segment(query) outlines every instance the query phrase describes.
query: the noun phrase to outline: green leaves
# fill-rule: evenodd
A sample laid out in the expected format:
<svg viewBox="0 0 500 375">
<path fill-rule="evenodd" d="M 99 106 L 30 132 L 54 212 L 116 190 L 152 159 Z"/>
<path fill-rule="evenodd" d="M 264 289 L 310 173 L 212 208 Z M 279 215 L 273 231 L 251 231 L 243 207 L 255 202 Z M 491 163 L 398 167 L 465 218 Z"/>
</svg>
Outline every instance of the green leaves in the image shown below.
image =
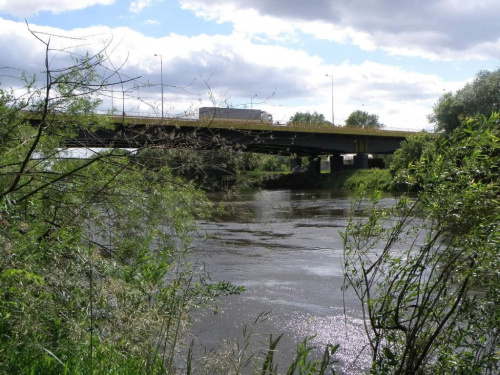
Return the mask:
<svg viewBox="0 0 500 375">
<path fill-rule="evenodd" d="M 494 112 L 499 111 L 500 95 L 500 69 L 493 71 L 483 71 L 479 72 L 473 82 L 469 83 L 455 93 L 445 93 L 433 108 L 433 113 L 428 119 L 436 125 L 437 130 L 447 133 L 451 133 L 456 128 L 463 126 L 466 122 L 479 116 L 484 116 L 488 117 Z"/>
<path fill-rule="evenodd" d="M 359 198 L 353 202 L 352 211 L 362 214 L 351 219 L 345 233 L 346 279 L 361 300 L 367 323 L 367 333 L 372 351 L 372 372 L 377 374 L 430 373 L 496 373 L 499 368 L 499 344 L 500 322 L 496 308 L 499 288 L 500 228 L 499 200 L 500 188 L 498 176 L 500 163 L 499 114 L 494 114 L 489 118 L 482 117 L 465 122 L 463 127 L 456 130 L 448 137 L 438 137 L 433 151 L 421 156 L 419 160 L 410 164 L 408 173 L 398 175 L 407 184 L 420 187 L 414 198 L 403 197 L 386 215 L 379 215 L 376 199 L 370 204 Z M 479 295 L 474 291 L 478 288 L 482 291 Z"/>
<path fill-rule="evenodd" d="M 0 90 L 0 269 L 0 373 L 174 373 L 173 355 L 178 352 L 191 311 L 222 295 L 241 293 L 243 289 L 227 283 L 209 284 L 193 270 L 189 260 L 190 237 L 196 228 L 196 219 L 205 217 L 211 213 L 212 206 L 203 193 L 191 183 L 173 175 L 166 168 L 153 171 L 142 168 L 128 152 L 114 149 L 101 151 L 86 150 L 93 157 L 81 157 L 82 152 L 68 153 L 63 143 L 78 132 L 109 128 L 110 124 L 104 116 L 96 116 L 95 110 L 100 101 L 99 92 L 105 85 L 101 68 L 106 61 L 101 55 L 78 58 L 72 66 L 55 70 L 46 65 L 46 87 L 38 87 L 31 80 L 26 90 L 32 94 L 28 103 Z M 47 48 L 47 65 L 51 60 L 51 49 Z"/>
<path fill-rule="evenodd" d="M 330 122 L 326 120 L 324 115 L 316 112 L 312 113 L 306 112 L 298 112 L 293 116 L 289 118 L 288 124 L 304 125 L 319 126 L 333 126 Z"/>
<path fill-rule="evenodd" d="M 300 375 L 322 375 L 327 373 L 327 369 L 331 371 L 330 373 L 334 375 L 335 372 L 331 366 L 338 361 L 332 359 L 332 358 L 340 346 L 328 344 L 326 347 L 321 361 L 317 360 L 312 360 L 310 357 L 311 351 L 316 348 L 312 346 L 308 342 L 315 337 L 313 336 L 304 338 L 297 346 L 296 357 L 287 370 L 287 375 L 292 375 L 296 373 Z"/>
<path fill-rule="evenodd" d="M 43 279 L 40 275 L 21 269 L 7 269 L 0 274 L 0 279 L 4 282 L 12 284 L 17 284 L 20 286 L 27 283 L 32 283 L 39 286 L 46 284 Z"/>
<path fill-rule="evenodd" d="M 379 129 L 385 126 L 379 122 L 378 115 L 370 114 L 366 111 L 356 110 L 350 114 L 346 121 L 345 125 L 352 127 L 358 127 Z"/>
</svg>

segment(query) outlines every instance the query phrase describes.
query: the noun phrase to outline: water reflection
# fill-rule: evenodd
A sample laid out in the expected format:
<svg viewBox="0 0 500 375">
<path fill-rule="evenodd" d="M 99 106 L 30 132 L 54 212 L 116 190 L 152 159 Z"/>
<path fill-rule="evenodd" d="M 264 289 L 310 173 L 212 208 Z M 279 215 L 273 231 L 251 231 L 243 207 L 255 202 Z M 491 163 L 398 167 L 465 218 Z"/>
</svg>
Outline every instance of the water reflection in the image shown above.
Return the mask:
<svg viewBox="0 0 500 375">
<path fill-rule="evenodd" d="M 312 191 L 297 192 L 288 190 L 270 191 L 263 190 L 258 193 L 244 194 L 237 196 L 233 196 L 228 200 L 220 201 L 216 195 L 212 195 L 212 199 L 225 206 L 226 212 L 218 218 L 224 221 L 249 222 L 263 221 L 292 220 L 299 217 L 303 219 L 308 218 L 318 219 L 320 217 L 328 217 L 337 216 L 342 218 L 347 217 L 349 208 L 349 199 L 345 192 L 325 191 Z"/>
<path fill-rule="evenodd" d="M 290 361 L 296 347 L 296 343 L 305 337 L 315 335 L 314 343 L 320 347 L 328 343 L 341 344 L 340 356 L 345 373 L 351 374 L 362 373 L 369 364 L 368 352 L 363 349 L 366 344 L 358 302 L 354 295 L 342 292 L 343 279 L 342 260 L 342 240 L 338 232 L 346 226 L 350 202 L 345 193 L 329 191 L 301 192 L 282 190 L 278 191 L 266 191 L 234 197 L 221 203 L 227 206 L 227 213 L 211 221 L 200 222 L 202 236 L 198 239 L 195 252 L 196 261 L 207 265 L 214 281 L 226 280 L 238 285 L 244 285 L 247 290 L 243 295 L 230 297 L 221 302 L 216 314 L 206 310 L 192 329 L 200 349 L 205 346 L 216 346 L 221 338 L 241 336 L 243 326 L 254 321 L 259 314 L 270 311 L 269 318 L 260 327 L 263 333 L 278 334 L 285 331 L 277 358 L 285 362 Z M 391 205 L 391 198 L 387 198 L 387 205 Z"/>
</svg>

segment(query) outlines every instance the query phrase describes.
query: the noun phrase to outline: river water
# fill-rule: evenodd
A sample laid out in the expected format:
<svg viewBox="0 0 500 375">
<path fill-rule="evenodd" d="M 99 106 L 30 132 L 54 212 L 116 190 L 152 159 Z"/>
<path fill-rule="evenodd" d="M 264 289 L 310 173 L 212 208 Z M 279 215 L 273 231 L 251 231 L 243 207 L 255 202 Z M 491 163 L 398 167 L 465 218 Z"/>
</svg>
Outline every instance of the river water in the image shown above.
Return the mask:
<svg viewBox="0 0 500 375">
<path fill-rule="evenodd" d="M 295 353 L 297 343 L 307 336 L 315 336 L 310 342 L 320 348 L 328 343 L 339 344 L 337 373 L 354 374 L 365 373 L 369 365 L 369 354 L 362 322 L 359 301 L 352 293 L 342 291 L 343 282 L 342 257 L 343 248 L 340 233 L 347 224 L 350 202 L 347 193 L 328 191 L 264 191 L 242 194 L 224 202 L 227 212 L 217 220 L 200 222 L 200 234 L 195 243 L 194 257 L 198 265 L 203 265 L 209 272 L 214 282 L 225 281 L 244 286 L 246 290 L 242 295 L 226 297 L 215 306 L 200 313 L 191 331 L 196 340 L 196 351 L 201 352 L 223 346 L 224 340 L 243 342 L 243 328 L 254 333 L 253 342 L 268 343 L 268 334 L 278 335 L 284 333 L 276 354 L 281 372 L 286 372 L 286 363 L 290 363 Z M 264 321 L 254 326 L 253 323 L 262 313 L 266 313 Z M 390 205 L 394 198 L 385 198 L 385 204 Z"/>
</svg>

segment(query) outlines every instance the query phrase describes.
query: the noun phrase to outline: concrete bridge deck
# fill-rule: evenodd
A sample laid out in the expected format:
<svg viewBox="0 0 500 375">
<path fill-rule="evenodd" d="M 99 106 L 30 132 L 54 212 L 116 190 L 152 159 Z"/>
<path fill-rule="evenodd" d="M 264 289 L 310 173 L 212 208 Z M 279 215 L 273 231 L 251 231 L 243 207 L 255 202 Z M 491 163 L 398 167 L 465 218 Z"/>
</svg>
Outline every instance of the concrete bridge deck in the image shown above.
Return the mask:
<svg viewBox="0 0 500 375">
<path fill-rule="evenodd" d="M 75 138 L 68 140 L 68 147 L 111 147 L 130 148 L 157 147 L 161 145 L 168 147 L 191 147 L 195 149 L 216 149 L 222 147 L 236 147 L 245 151 L 274 154 L 305 156 L 316 156 L 349 153 L 391 154 L 400 147 L 400 143 L 415 132 L 394 131 L 348 127 L 334 127 L 297 124 L 282 126 L 257 122 L 237 121 L 221 121 L 166 119 L 124 116 L 111 116 L 110 120 L 114 125 L 112 130 L 101 130 L 94 132 L 82 132 Z"/>
</svg>

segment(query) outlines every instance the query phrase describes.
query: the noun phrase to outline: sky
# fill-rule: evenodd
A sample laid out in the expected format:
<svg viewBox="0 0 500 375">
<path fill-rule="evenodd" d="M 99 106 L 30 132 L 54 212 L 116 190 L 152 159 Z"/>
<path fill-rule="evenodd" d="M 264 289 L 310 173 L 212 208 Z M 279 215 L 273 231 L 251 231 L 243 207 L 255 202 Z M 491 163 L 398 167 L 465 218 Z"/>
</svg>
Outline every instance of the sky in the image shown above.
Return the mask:
<svg viewBox="0 0 500 375">
<path fill-rule="evenodd" d="M 120 74 L 110 77 L 115 80 L 137 78 L 133 84 L 117 85 L 104 98 L 100 111 L 113 108 L 131 115 L 161 115 L 162 82 L 164 117 L 180 116 L 196 117 L 198 108 L 213 106 L 260 109 L 271 113 L 275 121 L 284 123 L 297 112 L 318 112 L 337 125 L 343 125 L 350 113 L 360 109 L 376 115 L 387 128 L 417 130 L 434 128 L 427 118 L 441 95 L 460 89 L 480 71 L 498 69 L 500 54 L 500 1 L 492 0 L 224 0 L 0 0 L 0 83 L 4 89 L 20 87 L 21 72 L 39 75 L 42 85 L 46 48 L 49 41 L 49 62 L 53 68 L 72 65 L 68 51 L 82 55 L 102 51 Z"/>
</svg>

